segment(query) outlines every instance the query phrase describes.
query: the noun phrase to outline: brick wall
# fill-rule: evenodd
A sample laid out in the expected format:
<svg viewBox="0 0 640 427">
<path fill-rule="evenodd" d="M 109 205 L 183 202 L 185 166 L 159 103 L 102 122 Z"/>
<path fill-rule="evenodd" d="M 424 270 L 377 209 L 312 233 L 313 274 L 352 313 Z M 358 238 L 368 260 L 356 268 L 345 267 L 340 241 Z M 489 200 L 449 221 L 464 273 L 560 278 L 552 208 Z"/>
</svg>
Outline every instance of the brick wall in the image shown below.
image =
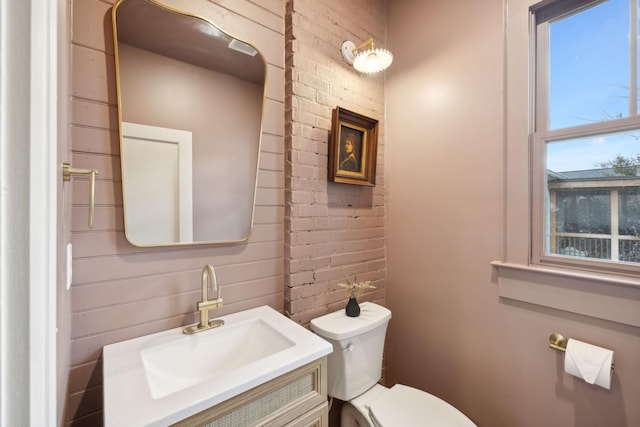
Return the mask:
<svg viewBox="0 0 640 427">
<path fill-rule="evenodd" d="M 326 1 L 308 0 L 288 0 L 286 4 L 285 29 L 286 57 L 285 122 L 285 311 L 299 323 L 306 324 L 314 317 L 344 307 L 348 296 L 337 284 L 348 278 L 371 280 L 377 289 L 362 296 L 360 300 L 384 302 L 385 294 L 386 260 L 384 133 L 384 73 L 372 76 L 360 74 L 342 59 L 340 48 L 344 40 L 352 40 L 356 45 L 370 38 L 385 45 L 385 0 Z M 327 180 L 328 147 L 332 110 L 336 105 L 378 120 L 379 130 L 376 187 L 371 187 L 334 183 Z"/>
</svg>

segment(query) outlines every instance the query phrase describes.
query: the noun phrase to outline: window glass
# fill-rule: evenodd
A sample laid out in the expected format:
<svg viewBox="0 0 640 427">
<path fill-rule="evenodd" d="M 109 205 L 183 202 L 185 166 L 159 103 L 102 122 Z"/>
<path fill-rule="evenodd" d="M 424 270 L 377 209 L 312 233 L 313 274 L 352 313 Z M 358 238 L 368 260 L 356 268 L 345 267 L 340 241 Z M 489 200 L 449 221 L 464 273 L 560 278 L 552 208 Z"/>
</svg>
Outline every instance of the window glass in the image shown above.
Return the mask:
<svg viewBox="0 0 640 427">
<path fill-rule="evenodd" d="M 619 196 L 619 234 L 626 236 L 640 236 L 640 188 L 636 187 L 623 189 L 621 190 Z"/>
<path fill-rule="evenodd" d="M 600 259 L 611 259 L 610 250 L 611 241 L 610 236 L 610 202 L 609 193 L 601 190 L 587 191 L 565 191 L 557 192 L 556 199 L 556 216 L 552 246 L 555 245 L 553 253 L 557 254 Z"/>
<path fill-rule="evenodd" d="M 610 216 L 610 196 L 608 191 L 602 190 L 580 190 L 564 190 L 557 193 L 556 209 L 557 211 L 555 228 L 557 232 L 588 234 L 597 234 L 606 235 L 610 234 L 611 229 Z"/>
<path fill-rule="evenodd" d="M 635 263 L 640 262 L 640 160 L 640 132 L 635 131 L 550 142 L 546 143 L 546 198 L 545 202 L 546 232 L 545 253 L 550 254 Z"/>
<path fill-rule="evenodd" d="M 546 169 L 554 172 L 603 169 L 608 168 L 612 170 L 602 172 L 603 174 L 632 175 L 637 175 L 636 164 L 640 169 L 640 130 L 611 133 L 605 133 L 587 137 L 570 138 L 546 143 Z"/>
<path fill-rule="evenodd" d="M 638 0 L 610 0 L 597 2 L 578 1 L 575 10 L 568 10 L 568 4 L 561 1 L 550 3 L 541 10 L 537 24 L 537 35 L 541 41 L 537 45 L 536 102 L 536 129 L 533 134 L 534 164 L 543 177 L 535 183 L 543 211 L 534 211 L 533 239 L 539 239 L 533 256 L 537 262 L 560 259 L 570 264 L 579 258 L 581 267 L 604 262 L 640 264 L 640 118 L 638 114 Z"/>
<path fill-rule="evenodd" d="M 549 128 L 554 129 L 629 116 L 628 98 L 629 94 L 629 0 L 609 0 L 583 11 L 553 21 L 550 25 L 550 59 Z"/>
</svg>

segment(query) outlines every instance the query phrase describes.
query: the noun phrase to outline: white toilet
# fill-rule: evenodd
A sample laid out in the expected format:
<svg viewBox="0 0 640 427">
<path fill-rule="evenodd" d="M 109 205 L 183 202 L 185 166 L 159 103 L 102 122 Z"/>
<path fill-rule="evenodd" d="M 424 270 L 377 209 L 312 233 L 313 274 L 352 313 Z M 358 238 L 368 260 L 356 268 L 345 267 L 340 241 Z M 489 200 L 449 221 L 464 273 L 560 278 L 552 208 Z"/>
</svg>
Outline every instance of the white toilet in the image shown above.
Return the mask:
<svg viewBox="0 0 640 427">
<path fill-rule="evenodd" d="M 361 312 L 359 317 L 347 317 L 343 309 L 312 320 L 311 327 L 313 331 L 333 344 L 333 351 L 328 358 L 328 395 L 347 402 L 343 406 L 341 414 L 341 427 L 416 427 L 420 426 L 443 427 L 477 427 L 473 422 L 453 406 L 430 394 L 414 388 L 398 384 L 390 388 L 377 384 L 381 376 L 383 349 L 387 326 L 392 313 L 384 307 L 370 302 L 360 303 Z"/>
</svg>

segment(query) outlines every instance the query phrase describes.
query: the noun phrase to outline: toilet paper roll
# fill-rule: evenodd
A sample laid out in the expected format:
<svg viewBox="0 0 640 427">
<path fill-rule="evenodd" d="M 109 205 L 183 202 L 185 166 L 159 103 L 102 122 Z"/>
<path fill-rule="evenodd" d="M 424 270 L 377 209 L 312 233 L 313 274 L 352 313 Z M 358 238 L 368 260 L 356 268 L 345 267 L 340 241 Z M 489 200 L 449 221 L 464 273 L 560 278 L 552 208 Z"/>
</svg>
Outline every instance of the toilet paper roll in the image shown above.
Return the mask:
<svg viewBox="0 0 640 427">
<path fill-rule="evenodd" d="M 582 379 L 590 384 L 594 384 L 609 390 L 611 385 L 612 373 L 612 367 L 614 355 L 613 351 L 605 348 L 600 347 L 573 339 L 569 339 L 567 344 L 565 356 L 565 372 Z"/>
</svg>

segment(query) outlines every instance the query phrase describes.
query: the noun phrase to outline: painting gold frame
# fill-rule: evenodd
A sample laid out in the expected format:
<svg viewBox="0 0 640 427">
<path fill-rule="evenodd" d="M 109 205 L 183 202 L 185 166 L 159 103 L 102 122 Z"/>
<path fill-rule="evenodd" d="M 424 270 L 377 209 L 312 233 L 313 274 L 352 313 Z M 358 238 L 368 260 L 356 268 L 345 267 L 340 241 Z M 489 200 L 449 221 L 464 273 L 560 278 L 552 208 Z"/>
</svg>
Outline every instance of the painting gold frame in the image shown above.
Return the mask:
<svg viewBox="0 0 640 427">
<path fill-rule="evenodd" d="M 332 126 L 330 135 L 329 156 L 329 172 L 328 179 L 333 182 L 369 186 L 375 186 L 378 128 L 378 121 L 337 106 L 332 113 Z"/>
</svg>

